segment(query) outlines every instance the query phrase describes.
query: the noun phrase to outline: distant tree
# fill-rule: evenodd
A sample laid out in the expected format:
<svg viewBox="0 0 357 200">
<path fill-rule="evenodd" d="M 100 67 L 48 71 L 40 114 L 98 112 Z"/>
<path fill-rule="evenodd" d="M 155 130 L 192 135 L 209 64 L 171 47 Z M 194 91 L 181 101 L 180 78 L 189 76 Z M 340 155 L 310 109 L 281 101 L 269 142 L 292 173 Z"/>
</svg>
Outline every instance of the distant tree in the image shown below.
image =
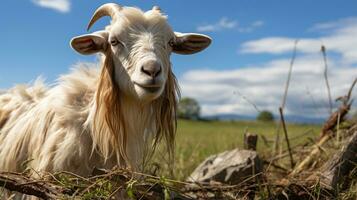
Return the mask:
<svg viewBox="0 0 357 200">
<path fill-rule="evenodd" d="M 178 117 L 181 118 L 195 120 L 200 118 L 200 106 L 198 102 L 194 99 L 193 98 L 185 97 L 186 98 L 182 98 L 178 106 Z"/>
<path fill-rule="evenodd" d="M 258 115 L 256 119 L 259 121 L 270 122 L 274 120 L 274 116 L 273 115 L 270 111 L 264 110 L 265 111 L 261 111 Z"/>
</svg>

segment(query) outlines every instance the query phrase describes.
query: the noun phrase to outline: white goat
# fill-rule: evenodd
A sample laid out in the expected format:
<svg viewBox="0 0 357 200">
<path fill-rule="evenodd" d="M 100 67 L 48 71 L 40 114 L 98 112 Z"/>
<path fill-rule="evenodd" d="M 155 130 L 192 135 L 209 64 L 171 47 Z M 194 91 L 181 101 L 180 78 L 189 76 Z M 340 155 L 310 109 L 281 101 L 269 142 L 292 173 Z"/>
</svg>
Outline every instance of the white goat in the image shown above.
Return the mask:
<svg viewBox="0 0 357 200">
<path fill-rule="evenodd" d="M 115 166 L 128 167 L 134 170 L 140 170 L 148 153 L 154 150 L 156 145 L 161 139 L 165 140 L 170 156 L 173 152 L 176 124 L 176 106 L 178 95 L 178 87 L 171 68 L 170 57 L 171 52 L 182 54 L 192 54 L 200 51 L 209 46 L 211 39 L 205 35 L 195 34 L 184 34 L 174 33 L 168 23 L 166 18 L 157 6 L 147 12 L 131 7 L 124 7 L 112 3 L 103 5 L 97 9 L 88 25 L 88 29 L 101 17 L 109 15 L 112 19 L 111 24 L 101 31 L 72 38 L 71 45 L 78 53 L 86 54 L 102 53 L 100 68 L 91 68 L 84 66 L 77 67 L 69 74 L 61 77 L 55 87 L 48 88 L 38 81 L 32 87 L 20 86 L 11 89 L 0 95 L 0 171 L 21 171 L 29 168 L 38 171 L 69 171 L 85 176 L 90 175 L 94 167 L 109 168 Z"/>
</svg>

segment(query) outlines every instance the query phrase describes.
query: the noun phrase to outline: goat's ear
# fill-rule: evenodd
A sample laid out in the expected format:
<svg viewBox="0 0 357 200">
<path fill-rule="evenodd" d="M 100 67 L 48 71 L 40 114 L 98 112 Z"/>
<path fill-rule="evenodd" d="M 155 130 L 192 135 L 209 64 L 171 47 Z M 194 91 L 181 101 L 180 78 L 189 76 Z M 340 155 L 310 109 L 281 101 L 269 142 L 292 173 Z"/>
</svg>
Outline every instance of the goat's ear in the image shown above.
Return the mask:
<svg viewBox="0 0 357 200">
<path fill-rule="evenodd" d="M 91 34 L 87 34 L 75 37 L 71 40 L 70 44 L 72 48 L 81 54 L 86 55 L 105 51 L 108 45 L 108 32 L 104 31 L 99 31 Z"/>
<path fill-rule="evenodd" d="M 175 39 L 171 44 L 174 53 L 187 55 L 188 54 L 193 54 L 199 52 L 203 50 L 209 46 L 212 40 L 211 38 L 207 36 L 202 34 L 192 33 L 181 33 L 175 32 Z"/>
</svg>

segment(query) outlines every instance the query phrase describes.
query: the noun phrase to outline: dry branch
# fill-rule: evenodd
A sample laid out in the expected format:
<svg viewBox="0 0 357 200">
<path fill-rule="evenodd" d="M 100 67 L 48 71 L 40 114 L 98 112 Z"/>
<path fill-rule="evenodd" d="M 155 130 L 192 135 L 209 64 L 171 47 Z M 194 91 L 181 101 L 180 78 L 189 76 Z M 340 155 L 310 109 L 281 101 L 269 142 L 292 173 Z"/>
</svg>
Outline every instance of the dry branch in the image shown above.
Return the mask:
<svg viewBox="0 0 357 200">
<path fill-rule="evenodd" d="M 0 186 L 10 191 L 17 192 L 24 194 L 31 195 L 38 197 L 42 199 L 59 199 L 61 198 L 70 192 L 70 191 L 66 189 L 51 183 L 47 181 L 41 180 L 33 180 L 27 177 L 22 174 L 7 172 L 1 172 L 0 175 Z"/>
<path fill-rule="evenodd" d="M 317 143 L 313 148 L 310 154 L 295 168 L 291 174 L 291 175 L 295 175 L 301 172 L 306 169 L 317 156 L 320 155 L 322 145 L 326 143 L 330 138 L 334 137 L 334 129 L 341 121 L 338 120 L 343 120 L 345 115 L 347 114 L 350 109 L 353 100 L 350 100 L 352 91 L 357 81 L 357 77 L 352 84 L 348 92 L 345 96 L 338 98 L 342 101 L 342 105 L 338 108 L 338 110 L 333 113 L 325 123 L 323 127 L 321 132 L 320 137 Z"/>
<path fill-rule="evenodd" d="M 332 100 L 330 88 L 328 78 L 328 67 L 327 62 L 326 49 L 324 45 L 321 46 L 321 51 L 323 55 L 324 63 L 325 64 L 324 75 L 327 91 L 328 93 L 329 107 L 330 114 L 332 114 L 332 110 L 333 108 L 332 104 Z"/>
<path fill-rule="evenodd" d="M 281 107 L 280 106 L 279 111 L 281 119 L 281 121 L 283 128 L 286 141 L 288 149 L 290 159 L 291 167 L 292 168 L 293 168 L 295 164 L 294 163 L 293 157 L 291 149 L 289 140 L 286 126 L 283 113 L 283 108 Z"/>
<path fill-rule="evenodd" d="M 301 172 L 307 168 L 315 158 L 319 155 L 321 150 L 321 146 L 331 138 L 330 135 L 325 135 L 318 143 L 314 145 L 313 149 L 309 155 L 292 171 L 291 175 L 295 175 Z"/>
<path fill-rule="evenodd" d="M 282 103 L 281 108 L 284 109 L 285 107 L 288 91 L 288 90 L 290 83 L 292 71 L 293 66 L 295 61 L 297 50 L 297 45 L 299 41 L 300 40 L 295 40 L 293 53 L 290 64 L 289 69 L 287 81 L 285 87 L 285 89 Z"/>
<path fill-rule="evenodd" d="M 122 169 L 114 169 L 113 171 L 105 170 L 97 170 L 97 175 L 92 177 L 86 178 L 67 172 L 62 172 L 52 175 L 55 180 L 49 181 L 32 179 L 23 174 L 4 172 L 0 172 L 0 186 L 8 190 L 18 192 L 23 194 L 35 196 L 41 199 L 83 199 L 84 195 L 88 199 L 108 199 L 112 197 L 119 198 L 114 194 L 123 191 L 128 193 L 129 187 L 133 195 L 129 198 L 145 200 L 168 199 L 184 200 L 203 199 L 236 199 L 237 195 L 241 195 L 252 194 L 252 191 L 258 186 L 254 184 L 246 186 L 246 182 L 256 178 L 258 174 L 246 179 L 241 183 L 236 185 L 232 185 L 209 183 L 210 184 L 177 181 L 163 178 L 141 173 L 137 173 Z M 87 196 L 92 192 L 94 193 L 99 190 L 103 189 L 104 183 L 111 182 L 113 187 L 110 191 L 102 191 L 104 192 L 111 192 L 105 196 Z M 64 175 L 66 178 L 66 184 L 61 183 L 55 176 Z M 133 179 L 134 176 L 140 176 L 140 179 Z"/>
<path fill-rule="evenodd" d="M 300 40 L 295 40 L 294 45 L 294 47 L 292 57 L 290 63 L 289 69 L 288 76 L 285 86 L 284 94 L 283 96 L 282 103 L 279 109 L 281 108 L 282 110 L 283 111 L 285 107 L 288 91 L 290 83 L 293 66 L 296 58 L 297 49 L 297 45 L 299 41 Z M 278 127 L 276 136 L 275 141 L 274 148 L 275 154 L 277 150 L 278 152 L 279 147 L 280 135 L 281 124 L 282 126 L 281 122 Z"/>
<path fill-rule="evenodd" d="M 320 135 L 320 139 L 322 139 L 325 135 L 333 133 L 333 129 L 341 122 L 338 120 L 343 120 L 344 118 L 347 114 L 350 109 L 351 105 L 353 100 L 350 100 L 352 92 L 353 89 L 357 81 L 357 77 L 352 84 L 347 94 L 347 95 L 338 98 L 342 103 L 342 104 L 338 109 L 338 110 L 331 114 L 331 115 L 325 123 L 322 129 L 322 131 Z"/>
<path fill-rule="evenodd" d="M 333 158 L 332 158 L 322 167 L 321 182 L 326 186 L 337 191 L 340 184 L 347 183 L 346 179 L 352 170 L 354 170 L 357 166 L 357 131 L 355 131 L 352 136 L 349 140 L 343 147 L 340 152 L 336 153 Z"/>
</svg>

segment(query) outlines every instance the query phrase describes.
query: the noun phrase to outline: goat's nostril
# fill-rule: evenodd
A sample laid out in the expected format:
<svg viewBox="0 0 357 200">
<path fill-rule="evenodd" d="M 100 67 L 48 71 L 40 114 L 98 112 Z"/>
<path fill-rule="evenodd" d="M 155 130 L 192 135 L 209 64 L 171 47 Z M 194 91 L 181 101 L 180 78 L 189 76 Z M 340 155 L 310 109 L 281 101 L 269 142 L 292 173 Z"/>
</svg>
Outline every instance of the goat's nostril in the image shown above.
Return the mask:
<svg viewBox="0 0 357 200">
<path fill-rule="evenodd" d="M 158 76 L 161 72 L 162 71 L 161 66 L 158 62 L 154 61 L 150 61 L 146 63 L 144 63 L 146 64 L 141 67 L 141 72 L 145 74 L 154 78 Z"/>
<path fill-rule="evenodd" d="M 147 75 L 151 76 L 151 73 L 150 72 L 146 70 L 144 66 L 141 67 L 141 72 L 142 72 Z"/>
<path fill-rule="evenodd" d="M 155 77 L 159 75 L 161 72 L 162 71 L 161 66 L 160 66 L 158 71 L 156 72 Z"/>
</svg>

